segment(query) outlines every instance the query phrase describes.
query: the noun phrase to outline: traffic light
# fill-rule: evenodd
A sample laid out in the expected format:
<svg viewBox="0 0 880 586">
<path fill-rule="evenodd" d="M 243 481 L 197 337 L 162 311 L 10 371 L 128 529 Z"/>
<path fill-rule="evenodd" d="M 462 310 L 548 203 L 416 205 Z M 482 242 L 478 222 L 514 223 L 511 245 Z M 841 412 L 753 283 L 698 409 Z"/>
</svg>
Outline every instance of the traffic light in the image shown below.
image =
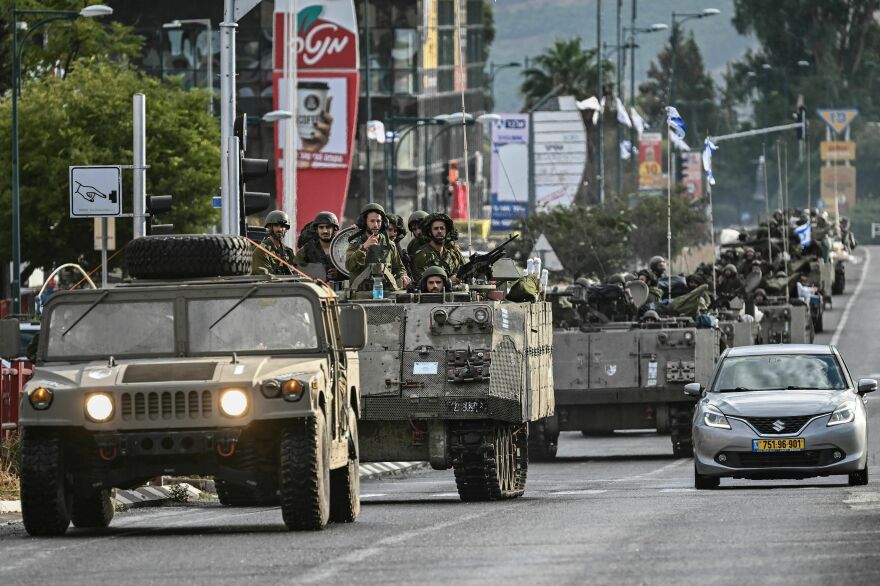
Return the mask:
<svg viewBox="0 0 880 586">
<path fill-rule="evenodd" d="M 798 108 L 797 112 L 792 115 L 798 123 L 803 125 L 797 129 L 797 141 L 804 141 L 806 137 L 806 133 L 808 124 L 807 122 L 806 107 L 801 104 Z"/>
<path fill-rule="evenodd" d="M 146 224 L 146 235 L 172 234 L 173 230 L 173 224 L 163 224 L 155 223 L 158 215 L 168 211 L 172 207 L 173 199 L 173 195 L 160 195 L 158 196 L 146 196 L 146 212 L 149 218 Z"/>
<path fill-rule="evenodd" d="M 448 199 L 453 193 L 454 187 L 459 178 L 459 160 L 448 160 L 444 166 L 443 178 L 442 176 L 443 184 L 442 195 L 444 199 Z"/>
<path fill-rule="evenodd" d="M 241 213 L 241 233 L 246 234 L 246 216 L 255 214 L 264 211 L 270 207 L 272 203 L 271 194 L 264 192 L 249 192 L 246 187 L 246 181 L 258 179 L 267 175 L 269 171 L 269 161 L 265 159 L 249 158 L 245 157 L 247 146 L 247 132 L 248 118 L 246 113 L 235 118 L 233 130 L 235 136 L 239 138 L 239 149 L 238 190 Z"/>
<path fill-rule="evenodd" d="M 675 153 L 673 156 L 675 167 L 675 174 L 674 176 L 676 183 L 682 183 L 685 178 L 686 161 L 685 158 L 684 153 Z"/>
</svg>

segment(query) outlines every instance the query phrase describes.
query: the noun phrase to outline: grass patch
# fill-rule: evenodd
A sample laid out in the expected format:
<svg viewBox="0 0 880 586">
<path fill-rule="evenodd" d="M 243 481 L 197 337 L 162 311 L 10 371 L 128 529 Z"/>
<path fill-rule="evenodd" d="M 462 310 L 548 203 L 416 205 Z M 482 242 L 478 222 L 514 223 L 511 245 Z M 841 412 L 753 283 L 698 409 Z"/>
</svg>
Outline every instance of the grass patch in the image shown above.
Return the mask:
<svg viewBox="0 0 880 586">
<path fill-rule="evenodd" d="M 19 481 L 20 459 L 20 440 L 17 433 L 8 438 L 0 441 L 0 500 L 19 500 Z"/>
</svg>

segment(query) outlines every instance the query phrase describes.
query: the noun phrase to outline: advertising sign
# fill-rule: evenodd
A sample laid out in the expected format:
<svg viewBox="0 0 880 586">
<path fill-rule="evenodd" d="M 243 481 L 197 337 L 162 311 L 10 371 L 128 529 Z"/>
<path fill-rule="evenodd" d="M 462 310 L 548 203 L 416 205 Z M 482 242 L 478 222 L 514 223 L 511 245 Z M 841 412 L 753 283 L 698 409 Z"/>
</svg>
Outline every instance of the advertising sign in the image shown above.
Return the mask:
<svg viewBox="0 0 880 586">
<path fill-rule="evenodd" d="M 822 141 L 820 144 L 820 156 L 822 161 L 852 161 L 856 159 L 856 143 L 851 141 Z"/>
<path fill-rule="evenodd" d="M 683 175 L 679 182 L 686 187 L 687 193 L 692 200 L 699 200 L 702 196 L 702 156 L 700 152 L 694 151 L 681 153 L 679 156 L 682 158 L 683 166 Z"/>
<path fill-rule="evenodd" d="M 663 152 L 662 135 L 659 133 L 643 133 L 639 145 L 639 190 L 646 191 L 660 190 L 664 189 L 663 172 Z"/>
<path fill-rule="evenodd" d="M 492 153 L 490 183 L 491 230 L 497 232 L 511 232 L 516 221 L 526 216 L 528 209 L 528 143 L 529 135 L 527 114 L 500 114 L 501 119 L 492 124 Z"/>
<path fill-rule="evenodd" d="M 297 169 L 297 229 L 312 220 L 319 211 L 328 210 L 342 217 L 348 187 L 354 142 L 359 86 L 358 41 L 354 5 L 351 0 L 335 0 L 331 2 L 317 0 L 279 1 L 275 3 L 273 62 L 273 108 L 280 109 L 286 102 L 286 81 L 283 76 L 285 55 L 285 15 L 295 5 L 298 13 L 290 22 L 294 25 L 297 62 L 296 128 Z M 276 123 L 275 149 L 277 198 L 279 208 L 283 197 L 282 170 L 286 159 L 283 146 L 287 122 Z"/>
<path fill-rule="evenodd" d="M 841 213 L 856 206 L 856 170 L 855 166 L 831 165 L 821 167 L 821 198 L 832 211 L 835 205 L 835 195 Z"/>
<path fill-rule="evenodd" d="M 559 111 L 538 111 L 533 114 L 534 130 L 534 164 L 536 204 L 538 210 L 559 206 L 568 206 L 574 203 L 575 198 L 584 181 L 584 174 L 587 161 L 587 134 L 580 111 L 576 108 L 574 99 L 570 96 L 559 97 Z"/>
</svg>

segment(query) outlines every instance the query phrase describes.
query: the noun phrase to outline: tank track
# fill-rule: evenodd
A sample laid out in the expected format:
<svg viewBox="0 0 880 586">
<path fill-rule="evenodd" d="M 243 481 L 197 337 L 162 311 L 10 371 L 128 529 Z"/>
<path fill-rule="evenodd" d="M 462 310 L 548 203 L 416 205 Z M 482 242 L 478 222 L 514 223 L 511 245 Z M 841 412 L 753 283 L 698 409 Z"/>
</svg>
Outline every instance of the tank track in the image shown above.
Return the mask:
<svg viewBox="0 0 880 586">
<path fill-rule="evenodd" d="M 674 404 L 669 406 L 669 415 L 672 447 L 674 457 L 693 457 L 692 421 L 694 410 L 694 404 L 684 404 Z"/>
<path fill-rule="evenodd" d="M 528 465 L 528 441 L 527 424 L 515 424 L 488 420 L 484 421 L 463 421 L 450 428 L 450 449 L 457 488 L 462 501 L 486 501 L 515 498 L 524 494 Z"/>
</svg>

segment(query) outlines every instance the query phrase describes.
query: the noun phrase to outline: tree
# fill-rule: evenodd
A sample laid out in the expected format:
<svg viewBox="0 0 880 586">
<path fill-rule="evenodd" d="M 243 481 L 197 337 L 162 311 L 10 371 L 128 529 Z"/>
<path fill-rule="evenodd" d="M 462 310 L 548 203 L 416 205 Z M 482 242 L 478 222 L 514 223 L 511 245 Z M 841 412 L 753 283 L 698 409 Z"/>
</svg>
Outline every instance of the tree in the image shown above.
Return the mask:
<svg viewBox="0 0 880 586">
<path fill-rule="evenodd" d="M 633 226 L 630 238 L 633 255 L 644 263 L 654 255 L 666 256 L 667 246 L 667 201 L 665 197 L 655 197 L 647 196 L 639 199 L 629 210 L 628 217 Z M 709 236 L 704 205 L 679 192 L 671 198 L 671 230 L 672 234 L 671 245 L 673 258 L 679 255 L 685 246 L 694 246 L 708 242 Z"/>
<path fill-rule="evenodd" d="M 582 49 L 580 36 L 569 39 L 557 39 L 553 45 L 533 60 L 534 65 L 522 71 L 523 79 L 520 90 L 525 98 L 525 110 L 529 109 L 556 86 L 562 87 L 558 95 L 571 95 L 580 100 L 597 94 L 597 86 L 596 49 Z M 606 59 L 603 63 L 603 77 L 608 81 L 605 85 L 606 90 L 612 85 L 614 66 Z"/>
<path fill-rule="evenodd" d="M 19 105 L 21 169 L 21 225 L 22 259 L 35 267 L 49 267 L 68 261 L 96 264 L 99 257 L 93 250 L 91 222 L 69 218 L 68 191 L 68 169 L 69 165 L 128 164 L 132 161 L 132 94 L 140 92 L 146 94 L 147 114 L 147 189 L 150 194 L 174 194 L 172 211 L 162 217 L 163 222 L 174 222 L 176 233 L 201 232 L 218 220 L 209 199 L 219 186 L 219 130 L 214 119 L 206 111 L 207 91 L 201 90 L 185 91 L 179 83 L 169 83 L 143 75 L 123 64 L 100 63 L 95 59 L 75 61 L 66 79 L 51 77 L 32 80 L 25 84 Z M 10 153 L 11 100 L 8 96 L 0 100 L 0 151 Z M 11 174 L 3 172 L 0 176 L 0 226 L 10 226 Z M 131 210 L 131 174 L 125 172 L 122 199 L 125 212 Z M 117 222 L 118 247 L 131 238 L 131 222 Z M 11 259 L 11 238 L 1 238 L 0 258 Z"/>
</svg>

